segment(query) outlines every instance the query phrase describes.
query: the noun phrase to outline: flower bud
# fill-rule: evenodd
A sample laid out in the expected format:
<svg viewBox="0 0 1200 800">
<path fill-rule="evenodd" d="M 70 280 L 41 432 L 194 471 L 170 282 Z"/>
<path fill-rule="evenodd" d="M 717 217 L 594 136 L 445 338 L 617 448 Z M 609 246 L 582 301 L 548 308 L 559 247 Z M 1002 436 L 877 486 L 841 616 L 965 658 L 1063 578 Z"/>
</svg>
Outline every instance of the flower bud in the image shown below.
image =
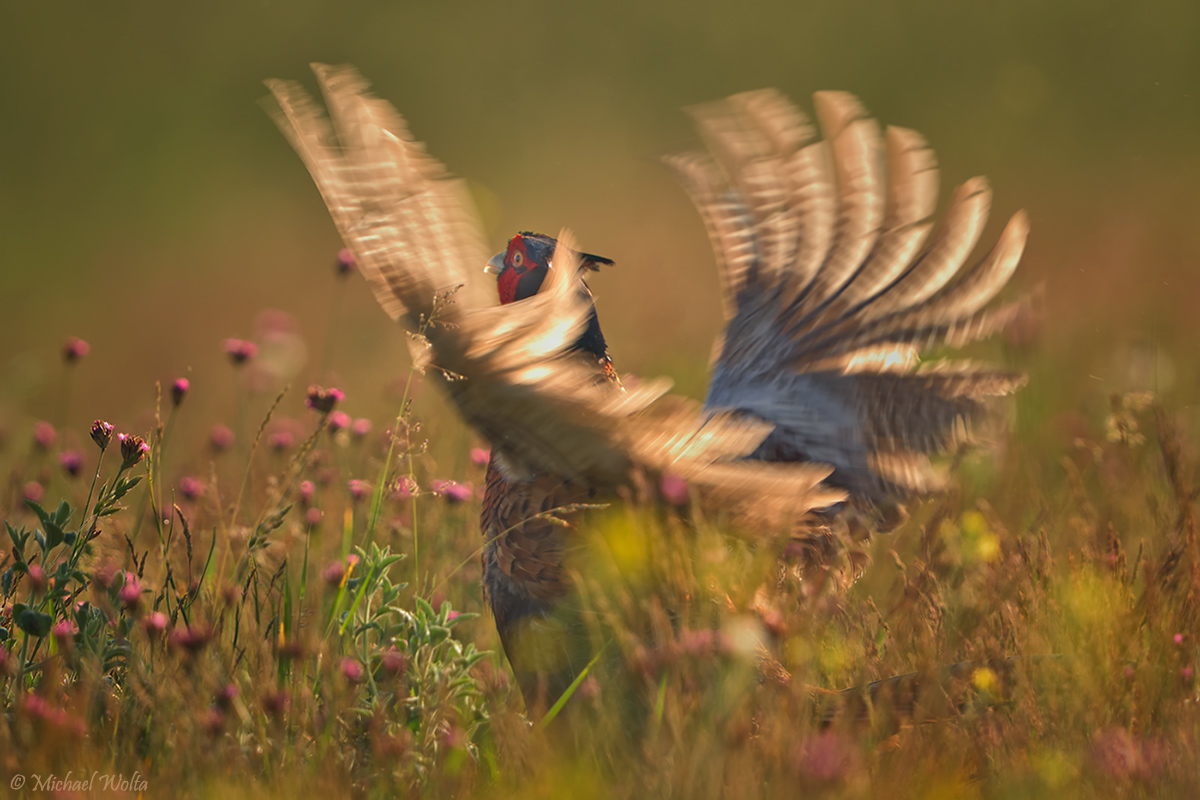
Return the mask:
<svg viewBox="0 0 1200 800">
<path fill-rule="evenodd" d="M 118 434 L 123 461 L 123 468 L 128 469 L 140 462 L 144 456 L 150 449 L 149 445 L 141 437 L 134 434 L 123 434 Z"/>
<path fill-rule="evenodd" d="M 38 448 L 42 450 L 49 450 L 56 439 L 57 435 L 55 428 L 51 423 L 44 421 L 38 421 L 34 427 L 34 441 Z"/>
<path fill-rule="evenodd" d="M 336 271 L 339 276 L 346 276 L 354 270 L 356 265 L 356 260 L 352 251 L 347 248 L 343 248 L 337 255 L 336 264 Z"/>
<path fill-rule="evenodd" d="M 233 338 L 228 338 L 222 341 L 223 348 L 235 366 L 241 366 L 256 356 L 258 352 L 258 348 L 256 344 L 249 341 Z"/>
<path fill-rule="evenodd" d="M 77 362 L 87 355 L 90 349 L 89 343 L 84 340 L 77 337 L 70 337 L 65 342 L 63 348 L 63 358 L 65 363 L 70 364 Z"/>
<path fill-rule="evenodd" d="M 58 457 L 59 463 L 65 472 L 72 477 L 77 477 L 81 472 L 83 465 L 83 457 L 79 452 L 72 450 L 65 450 L 60 452 Z"/>
<path fill-rule="evenodd" d="M 329 414 L 345 396 L 341 390 L 336 388 L 326 388 L 313 384 L 307 390 L 306 403 L 308 407 L 324 414 Z"/>
<path fill-rule="evenodd" d="M 357 683 L 363 679 L 363 668 L 360 662 L 352 658 L 347 657 L 342 659 L 340 663 L 340 669 L 345 678 L 352 683 Z"/>
<path fill-rule="evenodd" d="M 107 448 L 111 441 L 114 430 L 114 426 L 107 422 L 100 420 L 95 420 L 90 429 L 90 436 L 97 446 L 103 451 Z"/>
</svg>

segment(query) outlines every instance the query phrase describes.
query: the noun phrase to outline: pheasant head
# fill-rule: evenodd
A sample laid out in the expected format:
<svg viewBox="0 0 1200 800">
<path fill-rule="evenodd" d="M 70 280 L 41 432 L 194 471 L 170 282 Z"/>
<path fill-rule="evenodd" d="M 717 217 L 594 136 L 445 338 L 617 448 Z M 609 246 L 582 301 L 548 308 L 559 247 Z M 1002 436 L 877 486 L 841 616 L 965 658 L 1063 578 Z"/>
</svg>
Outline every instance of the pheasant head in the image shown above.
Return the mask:
<svg viewBox="0 0 1200 800">
<path fill-rule="evenodd" d="M 551 261 L 558 243 L 556 239 L 547 235 L 522 231 L 511 238 L 505 250 L 498 253 L 489 260 L 484 270 L 496 276 L 499 299 L 502 305 L 522 300 L 537 294 L 549 269 L 553 268 Z M 591 353 L 605 363 L 608 359 L 607 348 L 593 304 L 587 327 L 572 349 Z M 611 259 L 587 253 L 578 253 L 579 272 L 586 270 L 595 271 L 602 265 L 606 266 L 614 263 Z M 581 292 L 591 305 L 592 296 L 585 282 L 581 278 L 579 285 Z"/>
<path fill-rule="evenodd" d="M 498 291 L 501 304 L 506 304 L 530 297 L 537 293 L 551 265 L 551 260 L 557 244 L 557 239 L 546 235 L 522 231 L 511 238 L 506 249 L 490 259 L 484 270 L 497 276 Z M 600 265 L 613 265 L 612 259 L 585 253 L 579 253 L 580 269 L 597 270 Z"/>
</svg>

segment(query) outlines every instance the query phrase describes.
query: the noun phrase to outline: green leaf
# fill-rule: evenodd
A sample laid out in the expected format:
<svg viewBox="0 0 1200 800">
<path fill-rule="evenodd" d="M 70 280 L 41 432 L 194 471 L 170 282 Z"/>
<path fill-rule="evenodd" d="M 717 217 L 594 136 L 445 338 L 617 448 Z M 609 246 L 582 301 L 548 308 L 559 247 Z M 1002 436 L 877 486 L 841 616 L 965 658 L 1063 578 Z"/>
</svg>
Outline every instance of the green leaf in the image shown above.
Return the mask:
<svg viewBox="0 0 1200 800">
<path fill-rule="evenodd" d="M 38 539 L 44 550 L 55 547 L 63 540 L 63 531 L 62 526 L 70 519 L 71 507 L 64 499 L 53 514 L 48 513 L 40 504 L 26 499 L 26 504 L 37 516 L 45 532 L 45 539 Z"/>
<path fill-rule="evenodd" d="M 115 501 L 122 498 L 141 481 L 141 476 L 126 478 L 120 479 L 114 484 L 110 500 Z"/>
<path fill-rule="evenodd" d="M 14 550 L 20 560 L 24 562 L 24 546 L 29 537 L 30 533 L 23 528 L 18 532 L 6 520 L 5 526 L 14 546 Z"/>
<path fill-rule="evenodd" d="M 14 614 L 14 620 L 19 628 L 31 636 L 44 637 L 50 632 L 52 624 L 52 617 L 47 614 L 26 609 L 19 614 Z"/>
<path fill-rule="evenodd" d="M 59 524 L 53 520 L 48 520 L 45 526 L 47 548 L 52 549 L 61 544 L 64 538 L 64 532 Z"/>
<path fill-rule="evenodd" d="M 394 563 L 402 560 L 406 557 L 403 553 L 386 556 L 379 562 L 381 570 L 389 567 Z"/>
<path fill-rule="evenodd" d="M 607 641 L 572 682 L 539 722 L 536 727 L 543 729 L 551 723 L 585 679 L 591 668 L 595 665 L 607 646 Z"/>
<path fill-rule="evenodd" d="M 39 503 L 27 498 L 24 501 L 27 506 L 31 509 L 43 524 L 50 518 L 48 513 Z"/>
<path fill-rule="evenodd" d="M 436 618 L 436 613 L 430 603 L 421 597 L 419 596 L 414 596 L 414 603 L 420 613 L 420 616 L 424 619 Z"/>
</svg>

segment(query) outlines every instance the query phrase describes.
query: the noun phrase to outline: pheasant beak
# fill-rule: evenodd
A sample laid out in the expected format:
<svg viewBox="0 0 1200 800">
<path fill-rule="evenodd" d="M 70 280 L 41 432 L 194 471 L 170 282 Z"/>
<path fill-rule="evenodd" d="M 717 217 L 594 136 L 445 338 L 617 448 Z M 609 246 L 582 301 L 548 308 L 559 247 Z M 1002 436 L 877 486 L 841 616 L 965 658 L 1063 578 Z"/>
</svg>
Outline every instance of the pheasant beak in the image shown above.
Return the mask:
<svg viewBox="0 0 1200 800">
<path fill-rule="evenodd" d="M 484 272 L 498 276 L 505 268 L 505 263 L 506 251 L 501 251 L 492 257 L 487 263 L 484 268 Z"/>
</svg>

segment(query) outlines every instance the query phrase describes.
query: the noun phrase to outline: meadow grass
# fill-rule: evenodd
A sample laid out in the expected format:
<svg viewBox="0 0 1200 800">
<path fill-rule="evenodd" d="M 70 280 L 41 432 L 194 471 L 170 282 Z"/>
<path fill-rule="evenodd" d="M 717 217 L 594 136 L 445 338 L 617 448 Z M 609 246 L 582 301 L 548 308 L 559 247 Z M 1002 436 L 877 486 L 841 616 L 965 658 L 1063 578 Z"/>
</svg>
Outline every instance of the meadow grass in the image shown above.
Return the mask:
<svg viewBox="0 0 1200 800">
<path fill-rule="evenodd" d="M 392 421 L 352 420 L 337 389 L 273 392 L 260 419 L 249 419 L 245 398 L 236 398 L 233 429 L 214 430 L 207 441 L 173 441 L 175 420 L 189 413 L 187 382 L 160 389 L 156 421 L 149 431 L 61 431 L 28 418 L 1 454 L 9 475 L 0 503 L 8 532 L 0 546 L 0 785 L 14 796 L 127 794 L 151 797 L 289 797 L 306 790 L 334 796 L 939 797 L 1200 797 L 1200 725 L 1196 678 L 1200 584 L 1192 443 L 1179 416 L 1151 394 L 1115 394 L 1104 413 L 1074 415 L 1061 442 L 1019 437 L 960 459 L 950 491 L 911 507 L 912 517 L 895 532 L 860 543 L 870 561 L 844 558 L 823 572 L 801 567 L 784 535 L 735 529 L 684 498 L 666 509 L 612 503 L 566 533 L 581 545 L 570 608 L 588 631 L 596 656 L 550 720 L 527 718 L 480 597 L 478 513 L 483 456 L 435 457 L 410 399 L 421 378 L 412 374 Z M 256 353 L 230 340 L 225 348 L 242 387 Z M 81 389 L 63 380 L 72 405 L 87 405 Z"/>
</svg>

